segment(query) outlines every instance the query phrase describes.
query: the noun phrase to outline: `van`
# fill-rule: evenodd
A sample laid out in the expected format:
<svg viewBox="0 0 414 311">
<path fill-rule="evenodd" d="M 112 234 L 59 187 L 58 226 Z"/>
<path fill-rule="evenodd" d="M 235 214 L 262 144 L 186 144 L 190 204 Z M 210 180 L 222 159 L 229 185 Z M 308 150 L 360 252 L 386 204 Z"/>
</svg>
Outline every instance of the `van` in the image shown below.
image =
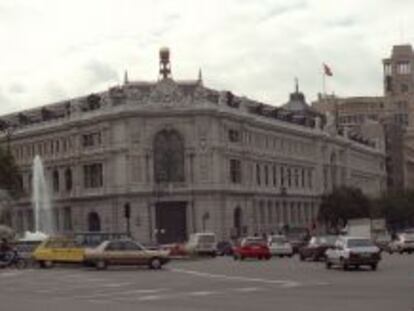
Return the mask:
<svg viewBox="0 0 414 311">
<path fill-rule="evenodd" d="M 217 249 L 216 248 L 216 237 L 215 233 L 194 233 L 190 235 L 190 237 L 185 248 L 190 254 L 199 255 L 208 255 L 214 257 L 216 256 Z"/>
</svg>

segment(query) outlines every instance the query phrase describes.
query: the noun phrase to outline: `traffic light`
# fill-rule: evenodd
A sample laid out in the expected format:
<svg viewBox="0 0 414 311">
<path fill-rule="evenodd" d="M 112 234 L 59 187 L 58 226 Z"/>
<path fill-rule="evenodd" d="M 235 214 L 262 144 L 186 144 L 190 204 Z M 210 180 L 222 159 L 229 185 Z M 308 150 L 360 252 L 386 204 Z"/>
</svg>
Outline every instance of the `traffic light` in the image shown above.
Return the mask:
<svg viewBox="0 0 414 311">
<path fill-rule="evenodd" d="M 130 218 L 130 205 L 129 203 L 125 203 L 124 208 L 124 217 L 128 219 Z"/>
</svg>

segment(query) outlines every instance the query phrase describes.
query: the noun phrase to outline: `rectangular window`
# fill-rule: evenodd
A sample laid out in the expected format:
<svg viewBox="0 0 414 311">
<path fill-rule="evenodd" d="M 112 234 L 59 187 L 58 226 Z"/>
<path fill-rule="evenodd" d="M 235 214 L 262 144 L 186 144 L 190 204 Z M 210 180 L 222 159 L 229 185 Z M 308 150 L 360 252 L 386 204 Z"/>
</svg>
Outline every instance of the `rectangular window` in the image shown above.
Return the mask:
<svg viewBox="0 0 414 311">
<path fill-rule="evenodd" d="M 292 176 L 291 169 L 289 168 L 287 168 L 287 186 L 290 188 L 292 185 Z"/>
<path fill-rule="evenodd" d="M 256 164 L 256 176 L 257 184 L 260 185 L 261 183 L 261 175 L 260 168 L 259 164 Z"/>
<path fill-rule="evenodd" d="M 90 133 L 82 135 L 82 146 L 85 147 L 89 147 L 101 145 L 101 133 L 99 132 L 93 132 L 95 133 Z"/>
<path fill-rule="evenodd" d="M 282 165 L 280 168 L 280 183 L 282 187 L 285 186 L 284 173 L 284 168 Z"/>
<path fill-rule="evenodd" d="M 273 165 L 273 186 L 276 187 L 277 185 L 277 169 L 276 165 Z"/>
<path fill-rule="evenodd" d="M 71 207 L 65 207 L 64 210 L 64 214 L 63 221 L 64 219 L 63 227 L 64 231 L 71 231 L 72 229 L 72 218 Z"/>
<path fill-rule="evenodd" d="M 397 65 L 397 73 L 400 74 L 410 74 L 411 70 L 410 62 L 404 61 L 403 62 L 399 62 Z"/>
<path fill-rule="evenodd" d="M 242 180 L 241 167 L 241 161 L 236 159 L 231 159 L 230 162 L 230 179 L 232 183 L 240 184 Z"/>
<path fill-rule="evenodd" d="M 308 186 L 311 190 L 313 186 L 312 185 L 312 169 L 310 169 L 307 171 L 308 175 Z"/>
<path fill-rule="evenodd" d="M 390 63 L 386 63 L 388 64 L 384 64 L 384 75 L 387 76 L 391 76 L 392 74 L 392 67 Z"/>
<path fill-rule="evenodd" d="M 267 186 L 269 183 L 269 172 L 268 167 L 266 164 L 264 167 L 265 173 L 264 171 L 265 175 L 265 185 Z"/>
<path fill-rule="evenodd" d="M 301 187 L 304 188 L 305 188 L 305 171 L 302 167 L 301 172 Z"/>
<path fill-rule="evenodd" d="M 86 165 L 83 166 L 84 176 L 84 187 L 87 188 L 98 188 L 103 186 L 103 167 L 101 163 L 96 163 L 92 164 Z"/>
<path fill-rule="evenodd" d="M 296 188 L 300 187 L 299 186 L 299 171 L 296 167 L 294 170 L 294 183 Z"/>
<path fill-rule="evenodd" d="M 232 129 L 231 128 L 228 132 L 228 137 L 230 142 L 239 142 L 240 140 L 240 135 L 239 131 Z"/>
</svg>

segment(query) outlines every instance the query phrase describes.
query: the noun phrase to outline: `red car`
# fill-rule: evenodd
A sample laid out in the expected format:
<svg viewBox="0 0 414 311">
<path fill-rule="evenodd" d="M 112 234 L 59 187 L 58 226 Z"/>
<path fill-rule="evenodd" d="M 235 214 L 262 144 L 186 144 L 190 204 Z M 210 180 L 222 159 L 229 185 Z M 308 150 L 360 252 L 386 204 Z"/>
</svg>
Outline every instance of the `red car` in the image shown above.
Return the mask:
<svg viewBox="0 0 414 311">
<path fill-rule="evenodd" d="M 246 258 L 251 258 L 264 259 L 268 260 L 271 258 L 271 254 L 266 242 L 264 239 L 257 237 L 247 237 L 242 240 L 240 244 L 234 248 L 233 252 L 233 256 L 234 260 L 239 260 L 237 259 L 243 260 Z"/>
</svg>

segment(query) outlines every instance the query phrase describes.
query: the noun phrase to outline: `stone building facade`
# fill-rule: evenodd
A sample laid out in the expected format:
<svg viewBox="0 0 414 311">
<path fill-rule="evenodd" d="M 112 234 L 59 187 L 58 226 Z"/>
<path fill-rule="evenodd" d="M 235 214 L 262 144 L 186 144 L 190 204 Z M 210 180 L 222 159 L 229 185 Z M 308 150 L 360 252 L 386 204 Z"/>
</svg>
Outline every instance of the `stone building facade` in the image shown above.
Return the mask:
<svg viewBox="0 0 414 311">
<path fill-rule="evenodd" d="M 185 240 L 190 232 L 213 231 L 221 238 L 275 231 L 287 224 L 292 227 L 310 227 L 316 220 L 321 195 L 340 185 L 359 186 L 367 195 L 376 196 L 385 190 L 384 150 L 371 144 L 364 144 L 340 135 L 326 127 L 322 128 L 318 116 L 309 122 L 296 121 L 290 113 L 280 114 L 280 109 L 224 91 L 218 91 L 205 87 L 201 79 L 190 81 L 174 81 L 162 64 L 160 80 L 153 82 L 127 82 L 103 92 L 1 117 L 0 125 L 4 128 L 13 128 L 12 135 L 0 137 L 3 145 L 8 144 L 21 170 L 22 184 L 26 195 L 13 206 L 12 224 L 19 231 L 32 229 L 33 217 L 30 201 L 33 159 L 36 154 L 42 158 L 53 195 L 54 218 L 58 232 L 87 231 L 125 231 L 126 223 L 124 212 L 125 204 L 131 208 L 131 235 L 144 242 L 155 241 L 162 243 Z"/>
</svg>

